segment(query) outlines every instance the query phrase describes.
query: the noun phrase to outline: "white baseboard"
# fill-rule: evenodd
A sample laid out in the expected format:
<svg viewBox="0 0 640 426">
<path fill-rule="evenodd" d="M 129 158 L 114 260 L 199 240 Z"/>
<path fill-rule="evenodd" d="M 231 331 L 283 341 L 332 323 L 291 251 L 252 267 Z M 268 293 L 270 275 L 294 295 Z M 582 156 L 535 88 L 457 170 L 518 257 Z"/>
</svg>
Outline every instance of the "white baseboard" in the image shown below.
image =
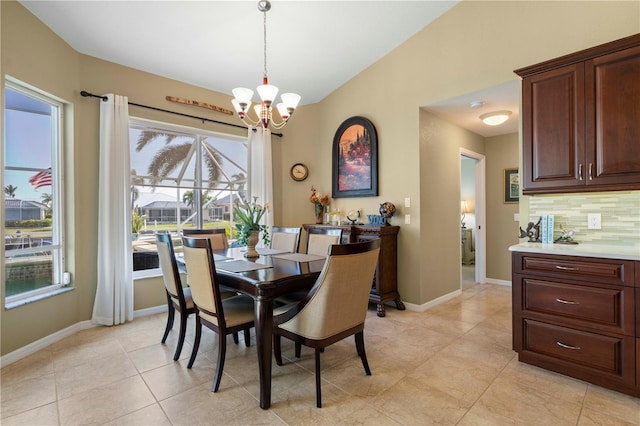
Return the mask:
<svg viewBox="0 0 640 426">
<path fill-rule="evenodd" d="M 494 279 L 490 278 L 486 278 L 486 283 L 490 284 L 494 284 L 499 285 L 511 287 L 512 285 L 512 281 Z"/>
<path fill-rule="evenodd" d="M 404 302 L 406 308 L 411 311 L 418 312 L 424 312 L 429 309 L 434 307 L 458 296 L 462 293 L 460 289 L 452 292 L 420 305 Z"/>
<path fill-rule="evenodd" d="M 89 320 L 80 322 L 42 338 L 5 355 L 0 358 L 0 367 L 5 367 L 26 357 L 48 346 L 74 334 L 80 331 L 91 328 L 101 326 L 92 322 Z M 134 319 L 167 311 L 167 304 L 163 305 L 134 311 Z"/>
</svg>

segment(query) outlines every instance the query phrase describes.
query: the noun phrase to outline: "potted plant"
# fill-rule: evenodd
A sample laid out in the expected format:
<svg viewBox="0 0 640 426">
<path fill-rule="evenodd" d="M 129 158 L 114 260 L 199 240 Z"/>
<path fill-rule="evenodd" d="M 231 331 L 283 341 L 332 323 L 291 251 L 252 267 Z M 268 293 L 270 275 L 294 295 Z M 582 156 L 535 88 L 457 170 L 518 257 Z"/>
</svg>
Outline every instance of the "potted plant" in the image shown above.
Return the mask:
<svg viewBox="0 0 640 426">
<path fill-rule="evenodd" d="M 257 197 L 254 195 L 252 203 L 241 203 L 237 199 L 234 206 L 234 214 L 237 222 L 235 226 L 237 233 L 237 241 L 239 245 L 247 245 L 246 257 L 258 257 L 259 255 L 254 248 L 258 242 L 260 232 L 262 232 L 262 238 L 265 245 L 269 244 L 269 238 L 268 227 L 259 223 L 262 218 L 269 208 L 268 203 L 263 206 L 257 203 Z"/>
<path fill-rule="evenodd" d="M 138 240 L 140 230 L 144 227 L 144 220 L 146 219 L 146 215 L 142 215 L 139 213 L 139 209 L 136 205 L 132 211 L 131 221 L 132 231 L 132 241 Z"/>
</svg>

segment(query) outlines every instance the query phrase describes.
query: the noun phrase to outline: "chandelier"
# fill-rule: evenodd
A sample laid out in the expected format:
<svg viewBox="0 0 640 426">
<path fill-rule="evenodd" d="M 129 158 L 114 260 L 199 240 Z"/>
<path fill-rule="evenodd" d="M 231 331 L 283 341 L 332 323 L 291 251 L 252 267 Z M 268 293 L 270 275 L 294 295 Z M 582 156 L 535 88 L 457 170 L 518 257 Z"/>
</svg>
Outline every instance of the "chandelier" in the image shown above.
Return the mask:
<svg viewBox="0 0 640 426">
<path fill-rule="evenodd" d="M 284 127 L 297 106 L 301 98 L 300 95 L 293 93 L 285 93 L 281 94 L 281 98 L 282 102 L 277 104 L 276 107 L 282 120 L 281 122 L 274 122 L 272 114 L 273 110 L 272 106 L 278 92 L 278 87 L 269 84 L 267 73 L 267 47 L 266 12 L 270 10 L 271 6 L 270 2 L 266 0 L 262 0 L 258 2 L 258 10 L 263 13 L 263 17 L 264 28 L 263 32 L 264 40 L 264 61 L 263 84 L 257 87 L 257 91 L 261 99 L 261 103 L 254 106 L 254 110 L 258 118 L 255 122 L 248 114 L 252 104 L 253 90 L 246 88 L 236 88 L 232 90 L 233 96 L 232 103 L 242 122 L 249 127 L 255 127 L 260 126 L 266 129 L 270 125 L 277 130 Z"/>
</svg>

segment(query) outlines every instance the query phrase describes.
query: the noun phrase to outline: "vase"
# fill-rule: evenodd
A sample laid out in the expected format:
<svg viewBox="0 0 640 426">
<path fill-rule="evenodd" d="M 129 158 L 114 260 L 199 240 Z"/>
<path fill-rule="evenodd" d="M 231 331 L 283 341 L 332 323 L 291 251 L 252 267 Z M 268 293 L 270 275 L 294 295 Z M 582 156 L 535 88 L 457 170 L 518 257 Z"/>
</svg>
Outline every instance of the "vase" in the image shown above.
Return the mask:
<svg viewBox="0 0 640 426">
<path fill-rule="evenodd" d="M 256 246 L 258 242 L 259 238 L 259 232 L 261 231 L 255 230 L 250 230 L 247 239 L 247 249 L 245 255 L 248 258 L 252 258 L 259 257 L 259 253 L 256 250 Z"/>
<path fill-rule="evenodd" d="M 323 223 L 324 215 L 324 208 L 321 204 L 317 203 L 314 205 L 315 209 L 316 224 L 321 224 Z"/>
</svg>

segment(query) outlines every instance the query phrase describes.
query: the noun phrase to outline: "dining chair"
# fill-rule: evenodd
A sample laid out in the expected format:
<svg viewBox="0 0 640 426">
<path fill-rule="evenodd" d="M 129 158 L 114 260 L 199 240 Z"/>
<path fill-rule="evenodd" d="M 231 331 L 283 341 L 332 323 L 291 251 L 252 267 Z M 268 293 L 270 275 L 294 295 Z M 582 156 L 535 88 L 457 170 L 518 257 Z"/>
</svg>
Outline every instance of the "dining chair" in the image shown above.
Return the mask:
<svg viewBox="0 0 640 426">
<path fill-rule="evenodd" d="M 369 295 L 380 248 L 380 239 L 370 241 L 340 245 L 331 245 L 329 256 L 317 281 L 304 299 L 289 310 L 273 317 L 274 353 L 277 365 L 282 366 L 281 337 L 285 337 L 296 343 L 315 349 L 316 404 L 318 408 L 322 407 L 320 365 L 320 353 L 325 348 L 354 334 L 357 353 L 361 359 L 366 375 L 371 375 L 365 352 L 363 332 L 368 308 Z"/>
<path fill-rule="evenodd" d="M 316 255 L 327 256 L 329 248 L 332 245 L 341 243 L 343 230 L 340 228 L 311 228 L 307 230 L 307 242 L 306 253 Z"/>
<path fill-rule="evenodd" d="M 170 331 L 173 327 L 176 309 L 179 313 L 180 317 L 180 327 L 178 341 L 173 360 L 178 361 L 184 343 L 188 316 L 196 311 L 189 288 L 184 288 L 175 257 L 173 245 L 170 233 L 157 233 L 156 238 L 157 252 L 166 292 L 168 308 L 168 316 L 165 331 L 161 341 L 164 345 Z"/>
<path fill-rule="evenodd" d="M 229 248 L 229 245 L 227 237 L 225 228 L 196 229 L 186 228 L 182 230 L 182 235 L 189 236 L 195 238 L 208 238 L 211 242 L 212 250 L 223 250 Z"/>
<path fill-rule="evenodd" d="M 284 250 L 291 253 L 297 253 L 299 249 L 301 227 L 296 228 L 294 227 L 279 227 L 273 226 L 271 229 L 271 237 L 270 248 L 280 250 Z"/>
<path fill-rule="evenodd" d="M 332 245 L 341 243 L 343 229 L 339 228 L 322 228 L 311 228 L 307 230 L 307 246 L 306 250 L 307 254 L 323 256 L 327 256 L 329 249 Z M 275 301 L 278 305 L 286 305 L 300 301 L 307 295 L 308 291 L 303 290 L 288 293 L 276 298 Z M 300 348 L 298 344 L 296 347 L 296 356 L 299 357 L 300 353 Z"/>
<path fill-rule="evenodd" d="M 221 379 L 225 361 L 226 349 L 226 336 L 243 330 L 247 348 L 250 344 L 249 339 L 250 328 L 254 326 L 255 319 L 254 300 L 248 295 L 239 295 L 225 299 L 221 298 L 210 239 L 182 236 L 184 256 L 190 281 L 192 297 L 196 310 L 196 329 L 192 352 L 187 368 L 192 368 L 199 347 L 203 325 L 215 332 L 218 336 L 218 355 L 215 375 L 212 387 L 212 392 L 217 392 Z"/>
</svg>

